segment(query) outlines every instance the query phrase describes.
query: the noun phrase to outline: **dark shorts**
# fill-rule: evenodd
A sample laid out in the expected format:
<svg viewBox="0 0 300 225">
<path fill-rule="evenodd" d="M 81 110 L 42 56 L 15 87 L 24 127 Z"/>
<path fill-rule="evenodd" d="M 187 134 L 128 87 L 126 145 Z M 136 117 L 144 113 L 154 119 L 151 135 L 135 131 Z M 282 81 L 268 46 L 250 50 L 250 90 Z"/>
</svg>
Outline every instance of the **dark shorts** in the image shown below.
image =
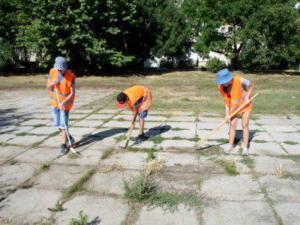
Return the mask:
<svg viewBox="0 0 300 225">
<path fill-rule="evenodd" d="M 148 115 L 148 111 L 144 111 L 140 113 L 139 114 L 140 119 L 144 120 L 147 116 Z"/>
</svg>

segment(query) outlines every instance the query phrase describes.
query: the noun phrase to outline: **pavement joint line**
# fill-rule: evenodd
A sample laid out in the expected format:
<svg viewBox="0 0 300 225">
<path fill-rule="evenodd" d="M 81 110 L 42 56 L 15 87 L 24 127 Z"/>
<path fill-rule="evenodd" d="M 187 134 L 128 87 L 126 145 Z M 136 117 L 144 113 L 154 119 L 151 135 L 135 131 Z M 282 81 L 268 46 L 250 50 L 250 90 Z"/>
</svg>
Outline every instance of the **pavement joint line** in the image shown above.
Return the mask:
<svg viewBox="0 0 300 225">
<path fill-rule="evenodd" d="M 33 147 L 34 144 L 30 146 L 26 149 L 20 153 L 6 160 L 2 163 L 1 162 L 0 166 L 5 164 L 6 163 L 10 160 L 14 159 L 24 153 L 32 149 L 36 149 L 40 147 L 38 146 L 41 144 L 46 140 L 47 140 L 53 136 L 57 131 L 54 132 L 49 134 L 46 138 L 41 141 L 39 145 L 37 146 Z M 36 173 L 35 171 L 33 175 L 34 176 L 32 176 L 13 189 L 2 199 L 0 200 L 2 201 L 8 197 L 8 196 L 16 191 L 27 183 L 32 179 L 44 171 L 42 170 L 41 170 Z M 52 160 L 46 163 L 49 164 L 51 167 L 51 163 L 52 163 L 56 160 L 64 156 L 58 155 L 57 157 Z M 97 110 L 95 110 L 96 112 L 101 110 L 106 107 L 104 106 Z M 85 116 L 82 120 L 86 118 L 91 115 Z M 91 114 L 95 113 L 94 112 L 90 113 Z M 97 165 L 99 163 L 98 161 Z M 14 146 L 16 146 L 15 144 Z"/>
<path fill-rule="evenodd" d="M 265 132 L 272 138 L 273 142 L 277 143 L 285 153 L 289 155 L 289 153 L 283 146 L 280 142 L 277 142 L 277 141 L 264 127 L 256 123 L 256 121 L 253 121 L 255 125 L 261 127 L 264 132 Z"/>
<path fill-rule="evenodd" d="M 300 129 L 300 127 L 299 129 L 296 125 L 295 127 L 295 124 L 291 123 L 291 120 L 290 119 L 286 119 L 289 125 L 290 125 L 295 128 L 299 133 Z"/>
<path fill-rule="evenodd" d="M 112 118 L 113 118 L 118 115 L 121 114 L 122 111 L 118 111 L 115 113 L 109 118 L 96 128 L 97 129 L 103 128 L 103 125 L 108 122 L 112 120 Z M 82 148 L 80 152 L 82 152 L 87 149 L 87 148 L 92 146 L 96 144 L 96 142 L 91 142 L 93 143 L 88 144 L 83 148 Z M 97 112 L 103 109 L 104 108 L 102 108 L 97 111 Z M 87 118 L 86 116 L 85 118 Z"/>
<path fill-rule="evenodd" d="M 275 219 L 278 224 L 279 225 L 283 225 L 283 221 L 281 217 L 279 215 L 275 209 L 273 205 L 274 203 L 272 199 L 269 196 L 267 189 L 262 185 L 257 176 L 255 173 L 255 169 L 250 167 L 247 165 L 246 165 L 249 169 L 250 174 L 249 174 L 253 179 L 254 180 L 258 183 L 260 191 L 261 191 L 267 204 L 269 205 L 273 213 L 273 215 Z"/>
</svg>

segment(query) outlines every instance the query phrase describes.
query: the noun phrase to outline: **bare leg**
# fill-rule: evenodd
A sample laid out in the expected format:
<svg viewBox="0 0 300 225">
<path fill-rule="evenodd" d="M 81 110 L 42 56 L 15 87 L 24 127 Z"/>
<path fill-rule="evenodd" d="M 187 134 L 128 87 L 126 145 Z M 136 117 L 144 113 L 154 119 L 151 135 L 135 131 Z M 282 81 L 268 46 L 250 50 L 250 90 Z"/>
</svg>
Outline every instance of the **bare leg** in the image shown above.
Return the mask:
<svg viewBox="0 0 300 225">
<path fill-rule="evenodd" d="M 244 111 L 242 119 L 243 135 L 243 147 L 244 147 L 248 148 L 249 144 L 249 123 L 251 114 L 251 110 L 249 110 L 245 112 Z"/>
<path fill-rule="evenodd" d="M 142 135 L 144 134 L 144 125 L 145 123 L 143 119 L 140 119 L 140 127 L 139 134 Z"/>
<path fill-rule="evenodd" d="M 61 129 L 61 140 L 62 144 L 66 144 L 67 140 L 66 133 L 64 129 Z"/>
<path fill-rule="evenodd" d="M 233 117 L 230 122 L 229 138 L 229 144 L 233 146 L 234 144 L 235 137 L 236 133 L 237 119 L 237 117 Z"/>
</svg>

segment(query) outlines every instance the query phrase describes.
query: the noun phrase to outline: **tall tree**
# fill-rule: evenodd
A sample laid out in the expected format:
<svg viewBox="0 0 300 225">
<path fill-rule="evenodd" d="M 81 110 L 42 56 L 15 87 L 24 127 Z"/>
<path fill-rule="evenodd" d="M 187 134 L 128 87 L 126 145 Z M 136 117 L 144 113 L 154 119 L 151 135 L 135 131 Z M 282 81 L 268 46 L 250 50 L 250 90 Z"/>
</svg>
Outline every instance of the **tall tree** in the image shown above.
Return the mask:
<svg viewBox="0 0 300 225">
<path fill-rule="evenodd" d="M 297 57 L 298 52 L 293 50 L 298 39 L 299 33 L 299 13 L 293 7 L 292 1 L 280 0 L 259 0 L 255 1 L 251 0 L 186 0 L 186 7 L 193 17 L 190 17 L 190 21 L 193 21 L 196 41 L 195 47 L 200 52 L 208 54 L 209 51 L 216 51 L 224 54 L 231 60 L 233 68 L 259 69 L 286 68 L 289 63 L 293 63 Z"/>
</svg>

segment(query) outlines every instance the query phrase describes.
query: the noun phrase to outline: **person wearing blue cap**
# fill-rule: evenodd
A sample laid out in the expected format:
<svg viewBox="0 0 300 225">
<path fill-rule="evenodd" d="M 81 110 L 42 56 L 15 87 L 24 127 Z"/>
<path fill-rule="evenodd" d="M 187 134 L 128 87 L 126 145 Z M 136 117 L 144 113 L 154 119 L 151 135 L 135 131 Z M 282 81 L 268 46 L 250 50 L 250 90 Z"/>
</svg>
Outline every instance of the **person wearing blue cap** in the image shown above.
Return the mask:
<svg viewBox="0 0 300 225">
<path fill-rule="evenodd" d="M 234 147 L 234 143 L 236 132 L 237 121 L 238 117 L 242 117 L 243 137 L 243 155 L 249 155 L 249 122 L 252 110 L 252 105 L 249 99 L 250 99 L 254 86 L 252 82 L 246 79 L 239 76 L 233 76 L 228 69 L 224 69 L 217 72 L 217 79 L 218 89 L 223 97 L 224 98 L 226 113 L 226 117 L 229 118 L 229 115 L 246 102 L 246 106 L 241 109 L 237 114 L 228 121 L 230 123 L 229 138 L 229 145 L 227 150 L 226 148 L 226 152 L 232 151 Z"/>
<path fill-rule="evenodd" d="M 61 134 L 61 154 L 63 155 L 67 154 L 71 146 L 67 146 L 67 128 L 69 117 L 69 112 L 73 105 L 75 98 L 75 76 L 71 70 L 68 70 L 66 59 L 60 56 L 55 58 L 55 62 L 54 66 L 50 71 L 48 77 L 47 85 L 48 91 L 50 98 L 51 109 L 54 122 L 54 125 L 60 130 Z M 74 143 L 74 138 L 70 135 L 71 142 Z"/>
</svg>

